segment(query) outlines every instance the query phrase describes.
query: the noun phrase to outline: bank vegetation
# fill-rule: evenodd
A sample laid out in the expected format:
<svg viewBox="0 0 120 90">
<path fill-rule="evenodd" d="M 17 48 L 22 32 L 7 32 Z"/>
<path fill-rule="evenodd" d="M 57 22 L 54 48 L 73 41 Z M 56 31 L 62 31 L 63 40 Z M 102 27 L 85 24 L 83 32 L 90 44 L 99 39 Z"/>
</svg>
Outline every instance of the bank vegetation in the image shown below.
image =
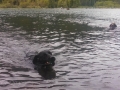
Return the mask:
<svg viewBox="0 0 120 90">
<path fill-rule="evenodd" d="M 118 7 L 116 8 L 120 7 L 120 0 L 0 0 L 0 7 L 3 8 L 60 8 L 58 7 L 69 8 L 84 7 L 99 7 L 103 8 L 102 7 L 114 8 Z"/>
</svg>

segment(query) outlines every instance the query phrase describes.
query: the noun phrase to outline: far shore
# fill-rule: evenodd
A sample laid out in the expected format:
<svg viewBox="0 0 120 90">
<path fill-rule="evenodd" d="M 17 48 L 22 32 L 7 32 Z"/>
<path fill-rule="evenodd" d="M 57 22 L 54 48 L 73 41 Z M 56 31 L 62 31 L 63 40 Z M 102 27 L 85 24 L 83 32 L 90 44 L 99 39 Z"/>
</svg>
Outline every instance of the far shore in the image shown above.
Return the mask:
<svg viewBox="0 0 120 90">
<path fill-rule="evenodd" d="M 30 5 L 26 6 L 22 6 L 12 5 L 5 5 L 7 4 L 3 5 L 5 4 L 0 4 L 0 8 L 41 8 L 39 9 L 44 8 L 50 8 L 48 7 L 33 6 L 28 6 Z M 120 8 L 120 6 L 106 7 L 108 6 L 92 6 L 94 7 L 88 6 L 80 6 L 78 7 L 69 7 L 70 8 L 111 8 L 109 9 L 116 8 Z M 56 8 L 66 9 L 64 8 L 68 9 L 68 7 L 57 7 Z"/>
</svg>

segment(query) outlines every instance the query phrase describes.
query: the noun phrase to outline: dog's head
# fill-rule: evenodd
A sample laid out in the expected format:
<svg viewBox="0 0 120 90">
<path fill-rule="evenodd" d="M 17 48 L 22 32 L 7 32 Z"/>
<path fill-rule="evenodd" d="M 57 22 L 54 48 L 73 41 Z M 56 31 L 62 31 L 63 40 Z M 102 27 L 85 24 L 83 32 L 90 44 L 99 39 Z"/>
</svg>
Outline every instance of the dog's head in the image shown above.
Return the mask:
<svg viewBox="0 0 120 90">
<path fill-rule="evenodd" d="M 54 64 L 55 66 L 55 57 L 53 57 L 52 53 L 50 51 L 46 50 L 47 51 L 43 51 L 39 53 L 39 54 L 35 56 L 33 60 L 33 64 L 35 65 L 35 69 L 37 70 L 40 75 L 46 79 L 51 79 L 56 77 L 56 73 L 54 69 L 53 68 Z"/>
<path fill-rule="evenodd" d="M 114 23 L 111 23 L 109 26 L 112 31 L 114 29 L 118 26 Z"/>
<path fill-rule="evenodd" d="M 51 65 L 49 66 L 54 66 L 55 64 L 55 57 L 53 57 L 51 52 L 48 50 L 44 51 L 43 51 L 39 53 L 39 54 L 34 57 L 33 62 L 34 65 L 44 66 Z"/>
</svg>

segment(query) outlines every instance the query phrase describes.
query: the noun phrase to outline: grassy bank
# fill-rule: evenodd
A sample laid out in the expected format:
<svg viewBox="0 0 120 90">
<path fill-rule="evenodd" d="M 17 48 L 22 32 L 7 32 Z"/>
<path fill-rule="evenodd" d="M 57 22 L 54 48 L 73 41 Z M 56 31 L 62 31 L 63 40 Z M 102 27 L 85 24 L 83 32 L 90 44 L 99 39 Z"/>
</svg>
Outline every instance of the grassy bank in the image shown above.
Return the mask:
<svg viewBox="0 0 120 90">
<path fill-rule="evenodd" d="M 1 1 L 0 4 L 0 8 L 56 8 L 60 7 L 67 8 L 67 7 L 74 8 L 72 7 L 77 8 L 120 8 L 120 1 L 114 0 L 85 0 L 87 1 L 83 0 L 2 0 L 2 1 L 0 0 Z"/>
</svg>

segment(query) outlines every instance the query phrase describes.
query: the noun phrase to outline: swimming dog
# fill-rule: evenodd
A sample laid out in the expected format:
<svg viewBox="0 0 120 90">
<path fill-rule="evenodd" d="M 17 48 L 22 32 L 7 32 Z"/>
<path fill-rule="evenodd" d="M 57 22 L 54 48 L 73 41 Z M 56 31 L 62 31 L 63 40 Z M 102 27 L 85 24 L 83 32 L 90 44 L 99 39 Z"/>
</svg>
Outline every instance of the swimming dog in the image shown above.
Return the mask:
<svg viewBox="0 0 120 90">
<path fill-rule="evenodd" d="M 36 55 L 35 56 L 33 60 L 33 64 L 35 65 L 35 69 L 37 70 L 40 75 L 46 79 L 51 79 L 56 77 L 56 74 L 54 69 L 53 68 L 54 64 L 55 66 L 55 56 L 54 58 L 52 54 L 49 50 L 46 50 L 42 51 Z"/>
<path fill-rule="evenodd" d="M 111 23 L 109 26 L 111 31 L 112 30 L 113 30 L 118 26 L 114 23 Z"/>
</svg>

